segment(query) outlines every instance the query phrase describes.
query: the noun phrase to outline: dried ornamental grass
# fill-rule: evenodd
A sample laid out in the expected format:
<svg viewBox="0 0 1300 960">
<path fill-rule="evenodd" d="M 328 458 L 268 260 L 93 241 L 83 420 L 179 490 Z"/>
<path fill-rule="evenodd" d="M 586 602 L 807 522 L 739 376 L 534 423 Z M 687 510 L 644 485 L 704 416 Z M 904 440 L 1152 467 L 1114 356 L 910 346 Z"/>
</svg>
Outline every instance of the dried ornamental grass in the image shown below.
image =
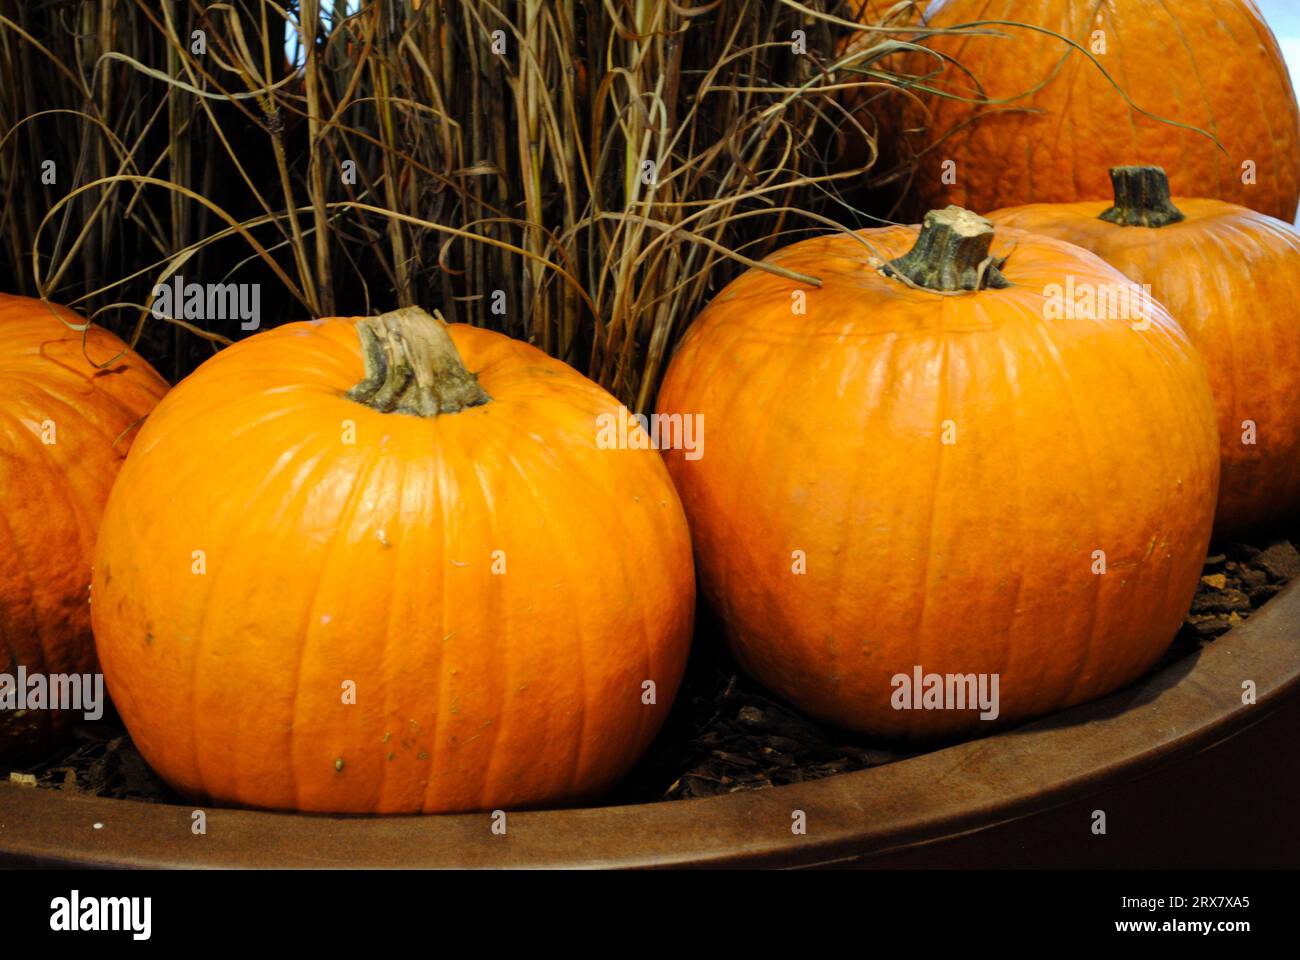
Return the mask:
<svg viewBox="0 0 1300 960">
<path fill-rule="evenodd" d="M 673 340 L 723 282 L 791 238 L 862 221 L 850 195 L 875 157 L 873 133 L 841 105 L 845 87 L 878 88 L 889 80 L 843 72 L 846 62 L 861 70 L 898 48 L 888 26 L 862 34 L 854 3 L 735 0 L 689 3 L 642 0 L 409 3 L 146 2 L 134 0 L 34 5 L 0 2 L 2 260 L 17 289 L 72 304 L 139 342 L 178 378 L 219 345 L 246 333 L 232 318 L 172 316 L 173 325 L 151 323 L 152 291 L 164 279 L 259 285 L 262 325 L 310 316 L 371 313 L 403 302 L 440 306 L 449 320 L 486 325 L 529 340 L 579 367 L 631 405 L 646 409 Z M 867 148 L 857 167 L 838 162 L 838 130 L 847 126 Z"/>
</svg>

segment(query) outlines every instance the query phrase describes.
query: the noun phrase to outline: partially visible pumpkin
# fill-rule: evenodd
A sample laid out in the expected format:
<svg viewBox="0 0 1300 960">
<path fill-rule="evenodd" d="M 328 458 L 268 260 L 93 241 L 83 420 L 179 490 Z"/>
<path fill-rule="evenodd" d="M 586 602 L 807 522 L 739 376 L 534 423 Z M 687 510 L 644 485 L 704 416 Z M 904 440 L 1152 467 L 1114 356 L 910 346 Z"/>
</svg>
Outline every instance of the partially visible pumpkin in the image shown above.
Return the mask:
<svg viewBox="0 0 1300 960">
<path fill-rule="evenodd" d="M 837 44 L 837 59 L 854 58 L 837 79 L 843 86 L 839 93 L 840 104 L 846 115 L 835 117 L 836 141 L 833 156 L 838 167 L 845 168 L 871 165 L 872 176 L 890 170 L 905 159 L 903 138 L 896 122 L 902 111 L 901 98 L 913 94 L 879 76 L 896 74 L 905 68 L 907 61 L 901 43 L 910 37 L 895 31 L 915 24 L 924 6 L 902 4 L 892 0 L 857 0 L 851 13 L 857 21 L 874 29 L 843 35 Z"/>
<path fill-rule="evenodd" d="M 507 808 L 582 800 L 600 794 L 632 766 L 660 728 L 684 670 L 693 620 L 694 584 L 688 528 L 664 465 L 634 423 L 626 436 L 641 449 L 606 449 L 600 442 L 603 419 L 624 414 L 613 397 L 569 367 L 526 344 L 477 327 L 444 324 L 414 307 L 377 317 L 292 323 L 241 341 L 208 360 L 161 404 L 136 444 L 110 500 L 94 565 L 95 633 L 109 688 L 135 743 L 151 766 L 186 797 L 256 807 L 341 812 L 425 812 Z"/>
<path fill-rule="evenodd" d="M 923 228 L 891 227 L 812 239 L 783 248 L 767 263 L 820 278 L 814 287 L 754 268 L 724 288 L 690 328 L 668 369 L 657 407 L 662 414 L 702 415 L 710 438 L 702 457 L 665 454 L 691 524 L 702 589 L 720 614 L 739 662 L 756 678 L 814 716 L 877 736 L 928 739 L 985 730 L 1100 696 L 1140 676 L 1167 648 L 1188 609 L 1205 557 L 1217 487 L 1218 444 L 1210 389 L 1202 362 L 1178 326 L 1157 302 L 1142 298 L 1143 320 L 1048 318 L 1051 283 L 1129 284 L 1121 273 L 1079 247 L 1008 228 L 993 235 L 989 222 L 955 207 L 930 213 Z M 981 675 L 1000 684 L 996 719 L 981 720 L 978 710 L 896 709 L 894 701 L 919 668 L 924 675 Z"/>
<path fill-rule="evenodd" d="M 1107 168 L 1140 157 L 1171 169 L 1175 195 L 1220 198 L 1291 222 L 1300 196 L 1300 117 L 1289 73 L 1275 39 L 1251 0 L 1199 0 L 1189 3 L 1146 0 L 1021 0 L 1013 4 L 985 0 L 944 0 L 927 5 L 923 20 L 930 29 L 985 23 L 955 35 L 933 34 L 919 42 L 955 63 L 917 52 L 907 56 L 905 72 L 925 78 L 913 96 L 881 102 L 902 109 L 894 128 L 905 132 L 918 159 L 910 207 L 916 213 L 952 202 L 979 211 L 1033 202 L 1065 202 L 1108 197 Z M 1061 34 L 1091 53 L 1115 82 L 1110 82 L 1084 53 L 1045 31 Z M 1223 150 L 1203 134 L 1156 119 L 1169 119 L 1213 133 Z M 973 104 L 967 100 L 983 98 L 997 103 Z"/>
<path fill-rule="evenodd" d="M 20 666 L 30 677 L 93 673 L 97 668 L 90 626 L 89 588 L 92 553 L 103 507 L 137 427 L 167 390 L 167 383 L 139 356 L 115 336 L 65 308 L 27 297 L 0 294 L 0 547 L 0 671 L 17 681 Z M 0 709 L 0 757 L 31 758 L 42 754 L 86 711 L 38 709 L 19 710 L 16 688 L 12 709 Z"/>
<path fill-rule="evenodd" d="M 1170 198 L 1170 185 L 1162 168 L 1145 166 L 1113 168 L 1114 201 L 1026 205 L 989 214 L 994 222 L 1062 239 L 1095 252 L 1134 281 L 1150 285 L 1152 294 L 1170 311 L 1205 358 L 1218 411 L 1222 472 L 1215 532 L 1224 537 L 1240 536 L 1263 525 L 1283 522 L 1300 511 L 1300 234 L 1290 225 L 1250 209 L 1213 199 Z"/>
</svg>

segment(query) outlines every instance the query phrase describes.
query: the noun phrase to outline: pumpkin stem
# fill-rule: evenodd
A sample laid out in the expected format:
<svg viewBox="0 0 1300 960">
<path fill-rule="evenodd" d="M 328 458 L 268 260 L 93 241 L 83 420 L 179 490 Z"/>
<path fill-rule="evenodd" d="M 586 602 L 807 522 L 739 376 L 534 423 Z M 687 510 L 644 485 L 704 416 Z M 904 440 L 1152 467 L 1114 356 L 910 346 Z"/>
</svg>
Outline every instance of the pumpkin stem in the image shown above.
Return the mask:
<svg viewBox="0 0 1300 960">
<path fill-rule="evenodd" d="M 1169 182 L 1165 172 L 1160 166 L 1117 166 L 1109 170 L 1114 192 L 1114 204 L 1099 215 L 1100 219 L 1123 226 L 1161 227 L 1184 220 L 1184 215 L 1171 202 Z"/>
<path fill-rule="evenodd" d="M 964 208 L 952 205 L 940 210 L 932 210 L 926 214 L 916 243 L 908 253 L 886 263 L 882 269 L 886 276 L 904 278 L 919 286 L 933 291 L 950 292 L 988 288 L 1005 288 L 1011 284 L 999 271 L 1006 259 L 991 256 L 989 251 L 994 234 L 992 222 Z"/>
<path fill-rule="evenodd" d="M 346 394 L 348 398 L 383 412 L 395 412 L 427 417 L 456 412 L 486 403 L 491 399 L 466 368 L 440 315 L 432 316 L 419 307 L 410 306 L 359 320 L 356 324 L 365 363 L 365 377 Z"/>
</svg>

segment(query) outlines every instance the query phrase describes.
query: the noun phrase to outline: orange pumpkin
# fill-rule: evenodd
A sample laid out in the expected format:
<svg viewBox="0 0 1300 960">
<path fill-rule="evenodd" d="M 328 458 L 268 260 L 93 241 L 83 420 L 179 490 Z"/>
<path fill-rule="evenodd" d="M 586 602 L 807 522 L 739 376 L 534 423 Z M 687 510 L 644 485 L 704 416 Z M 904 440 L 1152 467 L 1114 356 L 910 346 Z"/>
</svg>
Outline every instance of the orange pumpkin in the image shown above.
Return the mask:
<svg viewBox="0 0 1300 960">
<path fill-rule="evenodd" d="M 915 212 L 953 202 L 980 211 L 1033 202 L 1066 202 L 1109 197 L 1106 168 L 1144 158 L 1172 170 L 1175 195 L 1217 197 L 1291 222 L 1300 196 L 1300 112 L 1278 45 L 1251 0 L 1199 0 L 1193 4 L 1156 0 L 1022 0 L 1014 4 L 975 0 L 949 0 L 928 5 L 924 23 L 933 28 L 987 21 L 1013 21 L 1034 25 L 1039 31 L 998 22 L 975 28 L 986 35 L 935 35 L 923 41 L 930 49 L 954 59 L 970 72 L 940 62 L 919 52 L 908 57 L 906 72 L 927 77 L 926 83 L 957 97 L 1011 101 L 980 105 L 918 90 L 916 98 L 893 98 L 901 110 L 900 129 L 915 131 L 910 147 L 918 157 L 912 195 Z M 1155 117 L 1135 110 L 1085 54 L 1042 30 L 1064 35 L 1092 53 L 1132 102 Z M 1168 125 L 1155 116 L 1212 132 L 1224 147 L 1190 129 Z"/>
<path fill-rule="evenodd" d="M 414 307 L 377 317 L 292 323 L 241 341 L 208 361 L 173 391 L 145 428 L 110 500 L 94 564 L 95 633 L 110 692 L 143 757 L 185 796 L 258 807 L 343 812 L 456 811 L 567 802 L 597 795 L 627 771 L 655 736 L 686 665 L 695 592 L 689 538 L 681 506 L 661 461 L 652 449 L 601 449 L 598 423 L 621 410 L 609 393 L 528 344 L 470 325 L 446 326 Z"/>
<path fill-rule="evenodd" d="M 723 618 L 734 653 L 750 674 L 812 715 L 852 729 L 886 737 L 931 738 L 989 729 L 1099 696 L 1136 678 L 1156 661 L 1175 634 L 1195 591 L 1208 540 L 1217 488 L 1218 448 L 1210 389 L 1201 359 L 1162 306 L 1138 293 L 1136 319 L 1049 318 L 1052 283 L 1131 284 L 1096 256 L 1068 244 L 1011 229 L 998 230 L 968 211 L 954 207 L 928 214 L 924 227 L 891 227 L 801 241 L 768 258 L 770 264 L 819 278 L 815 287 L 753 268 L 722 290 L 691 327 L 667 370 L 658 411 L 703 416 L 710 440 L 702 458 L 670 449 L 666 458 L 691 523 L 702 589 Z M 999 679 L 996 718 L 968 709 L 912 709 L 916 670 L 928 689 L 930 676 Z"/>
<path fill-rule="evenodd" d="M 65 308 L 26 297 L 0 294 L 0 328 L 6 343 L 0 354 L 0 609 L 0 671 L 14 681 L 12 707 L 0 711 L 0 756 L 16 758 L 39 756 L 86 711 L 39 709 L 19 709 L 18 668 L 28 675 L 86 674 L 96 670 L 88 604 L 92 553 L 101 514 L 111 486 L 139 424 L 168 389 L 161 377 L 117 337 Z M 23 697 L 37 689 L 24 683 Z"/>
<path fill-rule="evenodd" d="M 1120 167 L 1112 170 L 1115 201 L 1027 205 L 990 214 L 995 222 L 1062 239 L 1093 251 L 1137 283 L 1150 284 L 1152 293 L 1181 324 L 1206 361 L 1218 411 L 1222 474 L 1215 530 L 1218 536 L 1240 536 L 1259 526 L 1285 520 L 1300 510 L 1300 233 L 1286 223 L 1243 207 L 1211 199 L 1170 199 L 1168 179 L 1159 167 Z"/>
</svg>

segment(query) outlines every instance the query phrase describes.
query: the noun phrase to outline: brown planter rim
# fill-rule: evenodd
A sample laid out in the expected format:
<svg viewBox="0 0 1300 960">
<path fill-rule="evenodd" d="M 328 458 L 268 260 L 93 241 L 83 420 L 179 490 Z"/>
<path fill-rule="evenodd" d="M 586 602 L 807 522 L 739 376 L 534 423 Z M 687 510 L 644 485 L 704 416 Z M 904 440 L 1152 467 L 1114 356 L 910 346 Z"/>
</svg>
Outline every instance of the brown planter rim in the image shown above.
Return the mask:
<svg viewBox="0 0 1300 960">
<path fill-rule="evenodd" d="M 1022 727 L 872 769 L 801 784 L 711 798 L 610 807 L 509 813 L 504 836 L 493 832 L 490 814 L 378 817 L 341 817 L 167 805 L 71 796 L 0 783 L 0 859 L 15 864 L 137 867 L 444 868 L 818 865 L 876 855 L 988 828 L 1068 803 L 1215 745 L 1266 718 L 1300 688 L 1300 586 L 1295 580 L 1246 621 L 1195 653 L 1115 694 Z M 195 809 L 206 810 L 206 835 L 195 835 L 191 829 Z M 1242 704 L 1244 680 L 1256 683 L 1256 703 Z M 807 833 L 792 833 L 792 813 L 804 811 Z"/>
</svg>

